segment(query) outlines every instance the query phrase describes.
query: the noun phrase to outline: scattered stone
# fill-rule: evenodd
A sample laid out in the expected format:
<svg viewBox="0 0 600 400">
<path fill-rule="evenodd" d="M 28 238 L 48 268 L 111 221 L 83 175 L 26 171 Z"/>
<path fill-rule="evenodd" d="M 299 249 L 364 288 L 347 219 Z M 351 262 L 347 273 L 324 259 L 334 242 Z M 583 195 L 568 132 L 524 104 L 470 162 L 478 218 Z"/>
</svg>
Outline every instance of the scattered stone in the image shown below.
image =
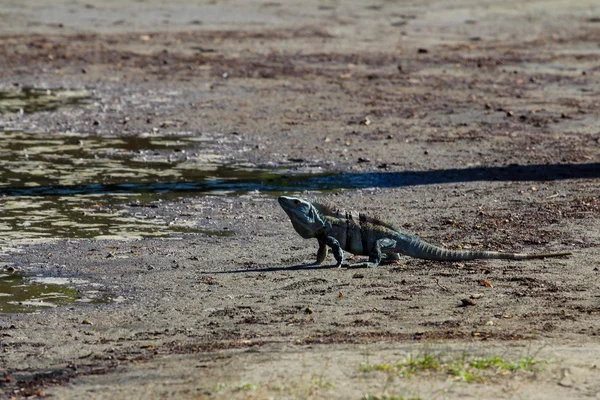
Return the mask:
<svg viewBox="0 0 600 400">
<path fill-rule="evenodd" d="M 564 387 L 576 387 L 580 385 L 578 377 L 586 376 L 585 375 L 587 371 L 585 369 L 576 367 L 569 367 L 571 368 L 566 368 L 561 371 L 561 378 L 557 385 Z"/>
<path fill-rule="evenodd" d="M 390 295 L 392 296 L 387 296 L 382 299 L 387 300 L 397 300 L 401 301 L 406 299 L 396 295 Z"/>
<path fill-rule="evenodd" d="M 209 285 L 220 285 L 220 283 L 215 279 L 211 276 L 205 276 L 200 279 L 199 282 L 202 283 Z"/>
<path fill-rule="evenodd" d="M 460 302 L 459 307 L 475 306 L 477 304 L 474 299 L 468 298 L 463 298 L 465 299 L 461 299 L 461 304 Z"/>
</svg>

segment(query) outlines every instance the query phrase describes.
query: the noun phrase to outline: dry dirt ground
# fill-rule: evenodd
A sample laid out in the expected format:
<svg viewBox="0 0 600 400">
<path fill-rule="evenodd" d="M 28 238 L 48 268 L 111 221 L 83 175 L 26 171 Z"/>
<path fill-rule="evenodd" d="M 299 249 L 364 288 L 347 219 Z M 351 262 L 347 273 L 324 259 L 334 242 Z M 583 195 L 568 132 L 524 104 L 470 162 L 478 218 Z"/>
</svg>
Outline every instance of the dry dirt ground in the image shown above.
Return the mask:
<svg viewBox="0 0 600 400">
<path fill-rule="evenodd" d="M 371 211 L 431 241 L 452 248 L 463 247 L 534 252 L 571 250 L 569 258 L 523 261 L 434 262 L 412 259 L 374 269 L 333 268 L 312 266 L 317 243 L 298 238 L 271 192 L 189 197 L 163 202 L 152 212 L 184 218 L 197 228 L 234 231 L 232 236 L 190 234 L 175 238 L 132 240 L 62 240 L 26 245 L 3 242 L 3 262 L 29 273 L 79 277 L 102 284 L 124 300 L 116 304 L 63 306 L 37 313 L 4 315 L 0 323 L 0 397 L 53 396 L 60 398 L 557 398 L 600 398 L 600 196 L 600 4 L 596 1 L 303 1 L 155 1 L 66 1 L 11 0 L 0 3 L 0 88 L 20 86 L 84 88 L 93 91 L 96 101 L 92 106 L 0 116 L 1 129 L 43 133 L 74 132 L 95 135 L 138 135 L 146 132 L 211 134 L 211 150 L 224 162 L 341 172 L 341 191 L 301 193 L 304 197 L 325 198 L 344 208 Z M 430 356 L 448 364 L 477 357 L 535 361 L 522 367 L 476 371 L 472 382 L 447 366 L 403 368 L 410 356 L 417 361 Z M 475 306 L 457 306 L 474 294 Z"/>
</svg>

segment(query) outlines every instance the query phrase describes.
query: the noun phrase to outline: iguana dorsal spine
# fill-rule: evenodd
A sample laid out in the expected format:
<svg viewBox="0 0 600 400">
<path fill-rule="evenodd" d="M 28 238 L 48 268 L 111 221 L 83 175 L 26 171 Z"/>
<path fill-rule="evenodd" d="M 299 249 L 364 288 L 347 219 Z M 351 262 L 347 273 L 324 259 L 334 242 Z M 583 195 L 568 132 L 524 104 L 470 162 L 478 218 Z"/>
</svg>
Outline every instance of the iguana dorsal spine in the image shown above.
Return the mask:
<svg viewBox="0 0 600 400">
<path fill-rule="evenodd" d="M 358 255 L 369 256 L 369 262 L 362 265 L 374 267 L 378 266 L 383 256 L 390 258 L 395 258 L 400 254 L 422 259 L 444 261 L 455 261 L 479 259 L 505 259 L 518 260 L 568 256 L 571 252 L 559 252 L 530 254 L 475 250 L 452 250 L 430 244 L 416 236 L 402 231 L 380 218 L 361 214 L 356 215 L 338 208 L 328 203 L 310 202 L 294 197 L 280 196 L 278 202 L 289 217 L 296 231 L 304 238 L 316 238 L 319 243 L 319 249 L 317 253 L 317 264 L 323 263 L 327 255 L 328 248 L 331 248 L 336 259 L 336 266 L 340 267 L 343 262 L 343 250 Z"/>
</svg>

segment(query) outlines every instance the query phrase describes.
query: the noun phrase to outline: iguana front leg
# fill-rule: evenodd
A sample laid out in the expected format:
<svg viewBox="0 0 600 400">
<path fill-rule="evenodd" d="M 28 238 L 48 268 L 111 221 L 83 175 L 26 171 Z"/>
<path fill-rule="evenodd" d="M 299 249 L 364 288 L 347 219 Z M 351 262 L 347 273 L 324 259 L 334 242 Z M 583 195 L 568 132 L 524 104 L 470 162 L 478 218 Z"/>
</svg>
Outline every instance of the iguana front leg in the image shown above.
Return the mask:
<svg viewBox="0 0 600 400">
<path fill-rule="evenodd" d="M 340 245 L 338 241 L 333 237 L 328 235 L 326 244 L 332 248 L 332 251 L 336 260 L 336 268 L 340 268 L 343 262 L 344 255 L 343 254 L 343 250 Z"/>
<path fill-rule="evenodd" d="M 331 247 L 334 256 L 336 260 L 336 267 L 340 268 L 343 262 L 343 250 L 340 245 L 337 239 L 332 236 L 327 236 L 323 235 L 320 237 L 318 237 L 319 243 L 319 249 L 317 255 L 317 263 L 322 262 L 327 254 L 327 246 Z"/>
<path fill-rule="evenodd" d="M 360 263 L 352 264 L 351 267 L 370 267 L 375 268 L 380 264 L 382 257 L 382 250 L 390 249 L 394 249 L 396 246 L 396 241 L 388 238 L 384 238 L 376 241 L 373 245 L 369 255 L 369 261 Z"/>
<path fill-rule="evenodd" d="M 319 248 L 317 252 L 317 258 L 315 264 L 315 265 L 319 265 L 323 263 L 327 256 L 328 252 L 328 248 L 326 242 L 327 241 L 323 241 L 319 240 Z"/>
</svg>

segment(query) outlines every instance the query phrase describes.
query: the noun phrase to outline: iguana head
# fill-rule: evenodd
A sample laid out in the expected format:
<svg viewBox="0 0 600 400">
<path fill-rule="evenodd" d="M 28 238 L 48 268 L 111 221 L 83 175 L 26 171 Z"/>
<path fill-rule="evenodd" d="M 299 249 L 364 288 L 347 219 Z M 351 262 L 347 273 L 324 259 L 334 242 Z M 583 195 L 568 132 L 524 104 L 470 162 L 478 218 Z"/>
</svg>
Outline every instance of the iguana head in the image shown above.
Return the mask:
<svg viewBox="0 0 600 400">
<path fill-rule="evenodd" d="M 277 199 L 280 205 L 289 217 L 297 233 L 304 238 L 313 238 L 318 230 L 325 226 L 324 222 L 321 216 L 314 206 L 310 202 L 294 197 L 281 196 Z"/>
</svg>

